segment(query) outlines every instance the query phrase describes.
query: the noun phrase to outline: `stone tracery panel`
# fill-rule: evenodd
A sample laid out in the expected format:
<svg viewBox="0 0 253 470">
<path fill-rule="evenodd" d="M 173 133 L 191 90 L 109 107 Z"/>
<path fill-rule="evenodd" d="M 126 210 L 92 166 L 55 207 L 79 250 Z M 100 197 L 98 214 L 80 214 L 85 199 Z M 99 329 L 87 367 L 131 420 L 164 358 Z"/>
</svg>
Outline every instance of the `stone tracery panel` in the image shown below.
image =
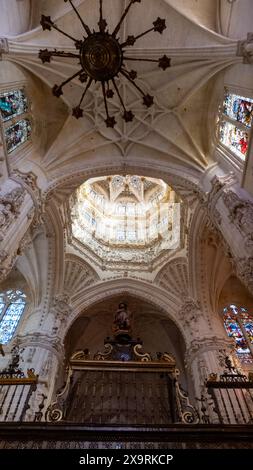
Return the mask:
<svg viewBox="0 0 253 470">
<path fill-rule="evenodd" d="M 155 282 L 161 287 L 167 290 L 170 290 L 175 293 L 181 296 L 182 295 L 187 296 L 189 288 L 187 261 L 185 258 L 179 258 L 172 261 L 165 266 L 160 272 L 156 278 Z"/>
<path fill-rule="evenodd" d="M 70 296 L 73 295 L 77 296 L 87 287 L 99 280 L 98 276 L 92 268 L 87 264 L 79 260 L 79 261 L 74 258 L 70 258 L 66 260 L 65 267 L 64 288 L 64 292 L 69 294 Z"/>
</svg>

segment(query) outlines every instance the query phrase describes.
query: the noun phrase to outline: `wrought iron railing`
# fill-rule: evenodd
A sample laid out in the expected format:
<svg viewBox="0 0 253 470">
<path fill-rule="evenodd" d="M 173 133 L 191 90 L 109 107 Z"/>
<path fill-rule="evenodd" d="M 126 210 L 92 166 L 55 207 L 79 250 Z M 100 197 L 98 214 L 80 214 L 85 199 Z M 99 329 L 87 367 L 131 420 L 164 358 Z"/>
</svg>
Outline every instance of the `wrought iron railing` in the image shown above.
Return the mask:
<svg viewBox="0 0 253 470">
<path fill-rule="evenodd" d="M 173 423 L 184 423 L 193 424 L 198 422 L 198 414 L 189 401 L 188 395 L 181 388 L 178 381 L 179 374 L 174 358 L 169 354 L 158 353 L 155 359 L 151 358 L 150 354 L 142 352 L 141 345 L 136 343 L 131 345 L 131 355 L 124 344 L 116 350 L 119 345 L 107 343 L 104 352 L 96 354 L 92 360 L 88 351 L 79 351 L 72 356 L 69 364 L 66 382 L 62 390 L 58 392 L 55 402 L 47 409 L 46 420 L 52 422 L 60 421 L 70 423 L 80 423 L 91 425 L 106 425 L 110 424 L 123 426 L 138 425 L 150 426 L 155 425 L 167 425 Z M 121 357 L 125 360 L 117 360 Z"/>
<path fill-rule="evenodd" d="M 27 369 L 27 377 L 19 366 L 20 357 L 19 352 L 20 352 L 18 347 L 14 347 L 12 351 L 12 358 L 10 364 L 5 369 L 0 372 L 0 422 L 21 422 L 26 420 L 26 413 L 30 406 L 29 402 L 32 395 L 37 389 L 38 378 L 33 369 Z"/>
<path fill-rule="evenodd" d="M 200 406 L 200 421 L 206 424 L 213 423 L 234 425 L 239 424 L 253 424 L 253 374 L 249 373 L 248 377 L 233 366 L 231 360 L 225 356 L 225 368 L 224 373 L 220 375 L 213 373 L 209 376 L 205 384 L 205 391 L 199 400 Z"/>
</svg>

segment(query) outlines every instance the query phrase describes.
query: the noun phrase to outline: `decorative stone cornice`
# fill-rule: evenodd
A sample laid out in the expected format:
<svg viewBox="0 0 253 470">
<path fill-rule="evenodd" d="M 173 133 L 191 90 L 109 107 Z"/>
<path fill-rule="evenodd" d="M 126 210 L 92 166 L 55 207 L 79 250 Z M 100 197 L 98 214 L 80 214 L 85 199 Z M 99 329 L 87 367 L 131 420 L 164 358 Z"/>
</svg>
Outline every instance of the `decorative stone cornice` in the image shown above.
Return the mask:
<svg viewBox="0 0 253 470">
<path fill-rule="evenodd" d="M 55 354 L 60 360 L 64 355 L 64 346 L 62 340 L 56 335 L 52 336 L 51 334 L 47 334 L 43 332 L 37 332 L 33 333 L 29 333 L 24 335 L 20 335 L 16 337 L 15 342 L 19 347 L 26 348 L 28 347 L 45 349 Z"/>
<path fill-rule="evenodd" d="M 236 177 L 234 173 L 230 172 L 229 174 L 222 176 L 215 176 L 211 181 L 212 187 L 210 191 L 206 196 L 203 201 L 203 205 L 206 209 L 211 220 L 216 226 L 220 226 L 222 220 L 221 215 L 217 209 L 217 203 L 226 188 L 228 188 L 236 182 Z"/>
<path fill-rule="evenodd" d="M 210 337 L 205 336 L 200 339 L 193 339 L 187 349 L 185 357 L 186 357 L 186 363 L 189 365 L 198 357 L 209 351 L 229 350 L 230 354 L 234 347 L 234 342 L 230 339 L 222 338 L 215 336 L 208 336 Z"/>
<path fill-rule="evenodd" d="M 251 32 L 247 34 L 247 39 L 242 41 L 239 41 L 238 44 L 237 55 L 243 57 L 243 62 L 246 64 L 253 64 L 253 33 Z"/>
<path fill-rule="evenodd" d="M 32 172 L 25 173 L 17 169 L 14 169 L 11 175 L 11 179 L 20 184 L 30 195 L 33 201 L 34 206 L 35 210 L 32 210 L 30 214 L 32 215 L 33 220 L 31 224 L 32 228 L 36 228 L 43 223 L 43 216 L 45 212 L 45 208 L 44 201 L 42 197 L 42 192 L 37 183 L 37 176 Z"/>
</svg>

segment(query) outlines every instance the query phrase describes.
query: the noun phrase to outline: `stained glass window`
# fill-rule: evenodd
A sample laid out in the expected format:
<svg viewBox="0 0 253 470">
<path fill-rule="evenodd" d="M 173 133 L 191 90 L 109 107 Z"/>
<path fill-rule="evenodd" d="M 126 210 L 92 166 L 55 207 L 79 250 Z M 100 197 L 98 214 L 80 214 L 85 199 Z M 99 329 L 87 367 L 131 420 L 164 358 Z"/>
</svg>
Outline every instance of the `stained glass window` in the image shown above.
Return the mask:
<svg viewBox="0 0 253 470">
<path fill-rule="evenodd" d="M 28 140 L 31 134 L 31 122 L 25 113 L 27 113 L 29 106 L 28 100 L 24 90 L 20 89 L 0 93 L 0 118 L 3 124 L 3 134 L 6 144 L 7 152 L 11 154 L 15 149 Z"/>
<path fill-rule="evenodd" d="M 26 295 L 22 291 L 18 290 L 9 290 L 0 294 L 0 344 L 5 344 L 9 342 L 12 338 L 21 317 L 24 311 L 26 304 Z"/>
<path fill-rule="evenodd" d="M 236 352 L 238 357 L 242 363 L 251 364 L 253 363 L 253 358 L 252 354 L 253 346 L 253 316 L 248 312 L 246 308 L 242 307 L 238 307 L 234 305 L 231 305 L 223 309 L 224 315 L 224 323 L 228 336 L 234 339 L 236 347 Z"/>
<path fill-rule="evenodd" d="M 249 138 L 248 132 L 245 131 L 237 127 L 229 122 L 223 121 L 220 128 L 220 136 L 221 142 L 229 148 L 242 159 L 245 160 L 248 148 Z"/>
<path fill-rule="evenodd" d="M 28 140 L 31 134 L 31 122 L 27 119 L 22 119 L 11 126 L 5 129 L 5 137 L 7 149 L 7 152 L 10 153 L 14 150 L 19 146 Z"/>
<path fill-rule="evenodd" d="M 225 88 L 225 94 L 223 106 L 223 113 L 221 121 L 220 119 L 219 132 L 221 142 L 242 160 L 245 161 L 249 144 L 249 134 L 253 119 L 253 99 L 230 93 Z"/>
<path fill-rule="evenodd" d="M 22 114 L 28 111 L 28 101 L 25 95 L 24 90 L 15 90 L 0 94 L 0 105 L 1 119 L 5 122 L 14 117 Z"/>
<path fill-rule="evenodd" d="M 245 125 L 250 128 L 252 124 L 253 114 L 253 99 L 243 97 L 235 94 L 231 94 L 226 91 L 224 102 L 224 114 L 232 119 L 237 121 Z"/>
</svg>

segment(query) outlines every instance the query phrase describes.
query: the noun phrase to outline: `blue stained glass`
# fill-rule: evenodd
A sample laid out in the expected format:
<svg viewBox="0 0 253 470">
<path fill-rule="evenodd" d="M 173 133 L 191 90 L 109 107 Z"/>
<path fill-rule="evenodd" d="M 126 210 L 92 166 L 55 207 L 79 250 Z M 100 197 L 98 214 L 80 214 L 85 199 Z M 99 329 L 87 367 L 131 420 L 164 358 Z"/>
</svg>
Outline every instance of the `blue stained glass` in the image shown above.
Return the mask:
<svg viewBox="0 0 253 470">
<path fill-rule="evenodd" d="M 8 121 L 14 117 L 27 112 L 28 108 L 28 101 L 23 90 L 8 91 L 10 92 L 1 93 L 0 98 L 0 114 L 4 122 Z"/>
<path fill-rule="evenodd" d="M 31 134 L 31 122 L 27 119 L 22 119 L 10 127 L 5 130 L 5 137 L 7 148 L 7 152 L 10 153 L 14 150 L 20 145 L 27 141 L 29 138 Z"/>
<path fill-rule="evenodd" d="M 11 339 L 15 331 L 19 321 L 24 311 L 26 304 L 26 297 L 24 293 L 20 291 L 8 291 L 1 294 L 0 297 L 0 343 L 4 344 L 8 343 Z"/>
<path fill-rule="evenodd" d="M 249 346 L 249 342 L 253 344 L 253 320 L 245 308 L 239 308 L 233 304 L 228 307 L 224 308 L 224 325 L 227 332 L 228 336 L 234 339 L 236 346 L 236 351 L 239 358 L 241 362 L 248 363 L 253 363 L 253 360 Z M 246 338 L 243 331 L 243 330 L 246 331 Z"/>
<path fill-rule="evenodd" d="M 1 316 L 3 312 L 5 305 L 0 299 L 0 319 L 1 317 Z"/>
<path fill-rule="evenodd" d="M 248 127 L 251 127 L 253 118 L 253 100 L 245 97 L 234 94 L 226 93 L 224 101 L 224 107 L 223 111 L 225 115 L 226 115 L 232 119 L 242 123 L 243 124 Z"/>
</svg>

